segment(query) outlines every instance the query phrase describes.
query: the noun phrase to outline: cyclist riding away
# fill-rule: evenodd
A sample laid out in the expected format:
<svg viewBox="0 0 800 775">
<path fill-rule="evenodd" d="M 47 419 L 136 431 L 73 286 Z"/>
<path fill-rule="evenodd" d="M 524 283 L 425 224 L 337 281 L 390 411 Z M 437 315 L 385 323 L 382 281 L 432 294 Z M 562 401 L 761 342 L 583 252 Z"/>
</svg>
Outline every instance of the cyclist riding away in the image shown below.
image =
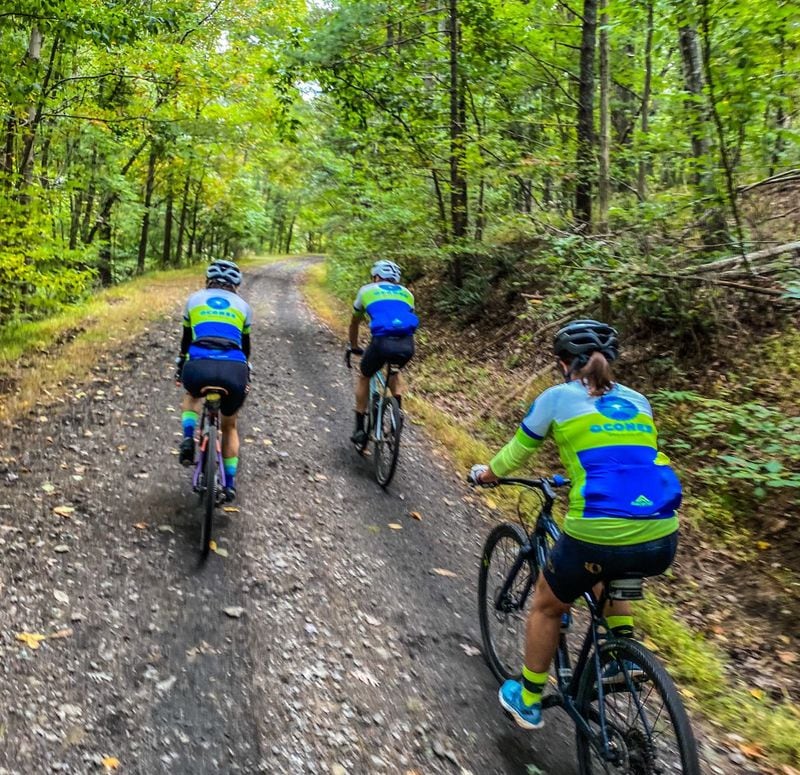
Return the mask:
<svg viewBox="0 0 800 775">
<path fill-rule="evenodd" d="M 369 399 L 369 379 L 387 363 L 403 367 L 410 361 L 414 354 L 414 335 L 419 323 L 414 308 L 414 298 L 411 292 L 400 284 L 401 270 L 397 264 L 387 260 L 378 260 L 371 269 L 372 283 L 365 285 L 359 290 L 353 305 L 354 310 L 349 329 L 349 352 L 362 356 L 355 391 L 355 429 L 350 441 L 361 447 L 366 441 L 364 421 Z M 359 327 L 365 316 L 369 317 L 372 339 L 363 354 L 358 345 Z M 389 378 L 389 386 L 401 410 L 403 393 L 405 388 L 402 375 L 398 373 Z"/>
<path fill-rule="evenodd" d="M 242 274 L 235 262 L 217 259 L 206 270 L 206 289 L 198 291 L 190 296 L 185 307 L 180 355 L 176 360 L 177 370 L 176 379 L 183 382 L 186 392 L 182 404 L 183 441 L 180 446 L 180 462 L 187 466 L 194 464 L 195 454 L 194 436 L 202 401 L 202 389 L 209 386 L 220 387 L 225 391 L 221 401 L 222 452 L 226 479 L 224 492 L 228 501 L 236 497 L 235 479 L 238 465 L 239 441 L 237 429 L 237 413 L 243 404 L 249 388 L 250 331 L 252 323 L 251 307 L 238 295 L 237 290 L 242 280 Z"/>
<path fill-rule="evenodd" d="M 536 582 L 532 606 L 526 625 L 526 645 L 522 681 L 506 680 L 499 692 L 500 703 L 522 728 L 533 729 L 541 727 L 541 697 L 557 645 L 562 617 L 569 614 L 571 603 L 587 590 L 601 591 L 602 583 L 629 575 L 649 576 L 663 573 L 671 564 L 677 548 L 678 524 L 676 512 L 681 500 L 681 486 L 665 455 L 657 450 L 657 434 L 650 403 L 639 393 L 614 381 L 610 365 L 618 356 L 617 330 L 595 320 L 576 320 L 555 334 L 554 348 L 565 382 L 543 392 L 534 402 L 513 438 L 487 465 L 475 465 L 469 475 L 472 483 L 489 485 L 524 465 L 548 435 L 553 438 L 572 483 L 563 533 L 549 555 L 548 562 Z M 633 637 L 631 604 L 614 600 L 606 604 L 605 619 L 615 637 Z M 603 681 L 613 683 L 625 674 L 613 662 L 605 671 Z"/>
</svg>

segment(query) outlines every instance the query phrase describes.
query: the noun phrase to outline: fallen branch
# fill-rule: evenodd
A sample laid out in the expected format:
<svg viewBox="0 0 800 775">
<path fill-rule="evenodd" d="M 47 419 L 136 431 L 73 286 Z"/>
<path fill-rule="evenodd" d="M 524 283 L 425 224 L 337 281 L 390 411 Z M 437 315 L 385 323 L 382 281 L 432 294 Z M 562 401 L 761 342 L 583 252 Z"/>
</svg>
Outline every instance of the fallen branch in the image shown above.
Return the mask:
<svg viewBox="0 0 800 775">
<path fill-rule="evenodd" d="M 737 187 L 737 191 L 740 195 L 746 193 L 756 188 L 768 185 L 772 185 L 789 182 L 800 181 L 800 168 L 779 173 L 752 184 Z"/>
</svg>

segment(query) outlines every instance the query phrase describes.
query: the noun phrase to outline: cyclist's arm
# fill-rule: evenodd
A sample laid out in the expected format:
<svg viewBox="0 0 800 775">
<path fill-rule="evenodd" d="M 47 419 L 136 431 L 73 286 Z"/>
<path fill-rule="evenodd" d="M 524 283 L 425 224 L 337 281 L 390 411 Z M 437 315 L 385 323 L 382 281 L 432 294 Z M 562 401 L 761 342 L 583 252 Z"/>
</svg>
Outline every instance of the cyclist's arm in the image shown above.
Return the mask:
<svg viewBox="0 0 800 775">
<path fill-rule="evenodd" d="M 241 345 L 242 351 L 247 359 L 250 360 L 251 346 L 251 337 L 249 333 L 242 334 L 242 343 Z"/>
<path fill-rule="evenodd" d="M 185 357 L 193 340 L 192 328 L 186 315 L 183 322 L 183 331 L 180 349 L 180 356 Z"/>
<path fill-rule="evenodd" d="M 498 477 L 507 476 L 524 465 L 541 445 L 548 434 L 553 417 L 552 412 L 552 395 L 546 391 L 534 403 L 513 437 L 495 456 L 489 463 L 491 473 Z"/>
<path fill-rule="evenodd" d="M 363 319 L 363 313 L 354 313 L 351 319 L 349 330 L 349 341 L 352 349 L 358 349 L 359 339 L 359 330 L 360 324 Z"/>
</svg>

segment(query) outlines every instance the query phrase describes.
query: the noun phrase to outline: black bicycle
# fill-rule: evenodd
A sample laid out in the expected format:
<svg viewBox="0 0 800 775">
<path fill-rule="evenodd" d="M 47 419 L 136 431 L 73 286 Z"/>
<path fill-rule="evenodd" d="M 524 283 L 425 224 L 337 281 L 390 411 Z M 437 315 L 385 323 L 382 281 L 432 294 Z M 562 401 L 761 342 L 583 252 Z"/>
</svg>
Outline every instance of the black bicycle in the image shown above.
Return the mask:
<svg viewBox="0 0 800 775">
<path fill-rule="evenodd" d="M 571 717 L 577 728 L 577 756 L 581 775 L 608 773 L 639 775 L 701 775 L 696 745 L 690 722 L 676 687 L 661 662 L 645 647 L 634 639 L 613 637 L 603 618 L 604 603 L 610 600 L 634 600 L 643 598 L 643 578 L 633 577 L 608 581 L 599 599 L 590 592 L 584 594 L 590 622 L 574 661 L 567 640 L 572 615 L 564 619 L 554 662 L 553 690 L 542 697 L 542 709 L 559 706 Z M 543 501 L 540 512 L 530 533 L 525 527 L 521 508 L 519 525 L 509 522 L 496 526 L 484 544 L 479 579 L 479 615 L 485 658 L 498 680 L 520 679 L 520 660 L 523 650 L 526 613 L 540 569 L 544 567 L 550 550 L 561 533 L 552 516 L 556 488 L 570 484 L 568 480 L 558 475 L 536 480 L 500 478 L 498 485 L 517 485 L 537 492 Z"/>
<path fill-rule="evenodd" d="M 376 479 L 383 488 L 387 488 L 394 475 L 398 461 L 403 418 L 400 408 L 388 385 L 391 378 L 400 372 L 400 367 L 390 363 L 373 375 L 370 379 L 368 407 L 365 422 L 366 437 L 364 443 L 356 446 L 358 453 L 364 455 L 368 444 L 372 441 L 374 448 L 374 462 Z M 345 359 L 348 369 L 352 368 L 351 355 L 362 355 L 363 351 L 356 349 L 347 349 Z"/>
<path fill-rule="evenodd" d="M 214 508 L 225 499 L 224 485 L 226 481 L 221 447 L 220 402 L 226 391 L 221 387 L 207 387 L 203 391 L 205 397 L 200 424 L 200 438 L 199 453 L 194 470 L 192 482 L 193 490 L 198 493 L 203 510 L 200 550 L 202 560 L 206 559 L 210 549 Z"/>
</svg>

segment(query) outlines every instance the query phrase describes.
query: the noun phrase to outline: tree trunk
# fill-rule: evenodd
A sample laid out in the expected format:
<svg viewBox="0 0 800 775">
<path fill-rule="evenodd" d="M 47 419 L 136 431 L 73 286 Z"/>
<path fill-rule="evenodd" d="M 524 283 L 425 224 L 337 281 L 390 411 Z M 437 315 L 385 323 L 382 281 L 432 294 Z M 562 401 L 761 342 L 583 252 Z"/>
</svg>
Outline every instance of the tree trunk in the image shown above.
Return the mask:
<svg viewBox="0 0 800 775">
<path fill-rule="evenodd" d="M 172 257 L 172 236 L 174 213 L 174 197 L 170 182 L 170 187 L 167 194 L 166 201 L 166 206 L 164 232 L 162 255 L 162 266 L 166 268 L 171 265 Z"/>
<path fill-rule="evenodd" d="M 100 239 L 100 247 L 98 257 L 98 274 L 101 284 L 105 287 L 112 285 L 113 281 L 112 250 L 112 236 L 111 215 L 109 210 L 108 215 L 98 222 L 97 226 Z"/>
<path fill-rule="evenodd" d="M 19 181 L 19 188 L 26 188 L 33 182 L 33 153 L 37 124 L 37 113 L 41 114 L 41 110 L 36 103 L 31 103 L 28 108 L 23 140 L 23 151 L 19 166 L 21 175 Z M 43 36 L 35 22 L 31 29 L 28 48 L 26 54 L 26 61 L 33 75 L 33 80 L 38 80 L 37 76 L 40 62 Z M 50 64 L 52 68 L 52 57 Z"/>
<path fill-rule="evenodd" d="M 652 85 L 652 57 L 654 26 L 654 0 L 649 0 L 647 10 L 647 28 L 645 46 L 645 70 L 642 100 L 640 125 L 642 142 L 646 143 L 648 139 L 649 125 L 650 100 Z M 637 191 L 640 202 L 646 201 L 647 195 L 647 174 L 649 165 L 647 155 L 640 152 L 639 157 L 637 183 Z"/>
<path fill-rule="evenodd" d="M 453 240 L 458 241 L 466 236 L 468 224 L 468 195 L 466 174 L 464 168 L 465 145 L 466 137 L 465 131 L 466 115 L 465 84 L 459 65 L 460 51 L 460 23 L 458 15 L 458 0 L 449 0 L 448 30 L 450 45 L 450 183 L 451 227 Z M 461 287 L 463 280 L 463 264 L 458 246 L 454 253 L 452 266 L 453 280 L 457 287 Z"/>
<path fill-rule="evenodd" d="M 156 162 L 157 162 L 157 152 L 155 148 L 151 146 L 151 151 L 149 156 L 147 174 L 145 186 L 144 209 L 142 220 L 137 260 L 137 273 L 142 274 L 145 270 L 147 250 L 151 217 L 151 206 L 154 187 Z"/>
<path fill-rule="evenodd" d="M 285 253 L 290 254 L 291 250 L 291 246 L 293 231 L 296 220 L 296 214 L 292 214 L 292 216 L 289 225 L 288 232 L 285 244 Z"/>
<path fill-rule="evenodd" d="M 16 138 L 16 120 L 13 115 L 9 115 L 6 120 L 5 129 L 5 138 L 3 155 L 2 170 L 4 174 L 4 185 L 7 189 L 12 185 L 14 170 L 15 140 Z"/>
<path fill-rule="evenodd" d="M 184 240 L 187 228 L 187 220 L 189 205 L 189 192 L 191 181 L 191 170 L 186 175 L 183 188 L 177 241 L 175 260 L 176 265 L 180 266 L 182 260 Z"/>
<path fill-rule="evenodd" d="M 600 99 L 600 126 L 598 180 L 598 228 L 601 233 L 606 233 L 608 229 L 608 215 L 610 195 L 610 92 L 611 84 L 609 60 L 609 46 L 607 0 L 600 0 Z"/>
<path fill-rule="evenodd" d="M 710 149 L 708 138 L 708 119 L 703 92 L 704 88 L 703 68 L 701 50 L 696 29 L 690 25 L 683 25 L 679 31 L 679 41 L 683 63 L 685 88 L 689 96 L 684 105 L 689 117 L 690 135 L 693 162 L 692 183 L 699 195 L 695 204 L 695 214 L 703 219 L 703 241 L 706 246 L 715 247 L 729 242 L 724 216 L 721 210 L 711 168 Z"/>
<path fill-rule="evenodd" d="M 575 192 L 575 216 L 578 223 L 586 233 L 591 229 L 592 203 L 592 192 L 595 166 L 594 159 L 594 62 L 597 26 L 597 0 L 584 0 L 581 43 L 577 123 L 577 180 Z"/>
</svg>

